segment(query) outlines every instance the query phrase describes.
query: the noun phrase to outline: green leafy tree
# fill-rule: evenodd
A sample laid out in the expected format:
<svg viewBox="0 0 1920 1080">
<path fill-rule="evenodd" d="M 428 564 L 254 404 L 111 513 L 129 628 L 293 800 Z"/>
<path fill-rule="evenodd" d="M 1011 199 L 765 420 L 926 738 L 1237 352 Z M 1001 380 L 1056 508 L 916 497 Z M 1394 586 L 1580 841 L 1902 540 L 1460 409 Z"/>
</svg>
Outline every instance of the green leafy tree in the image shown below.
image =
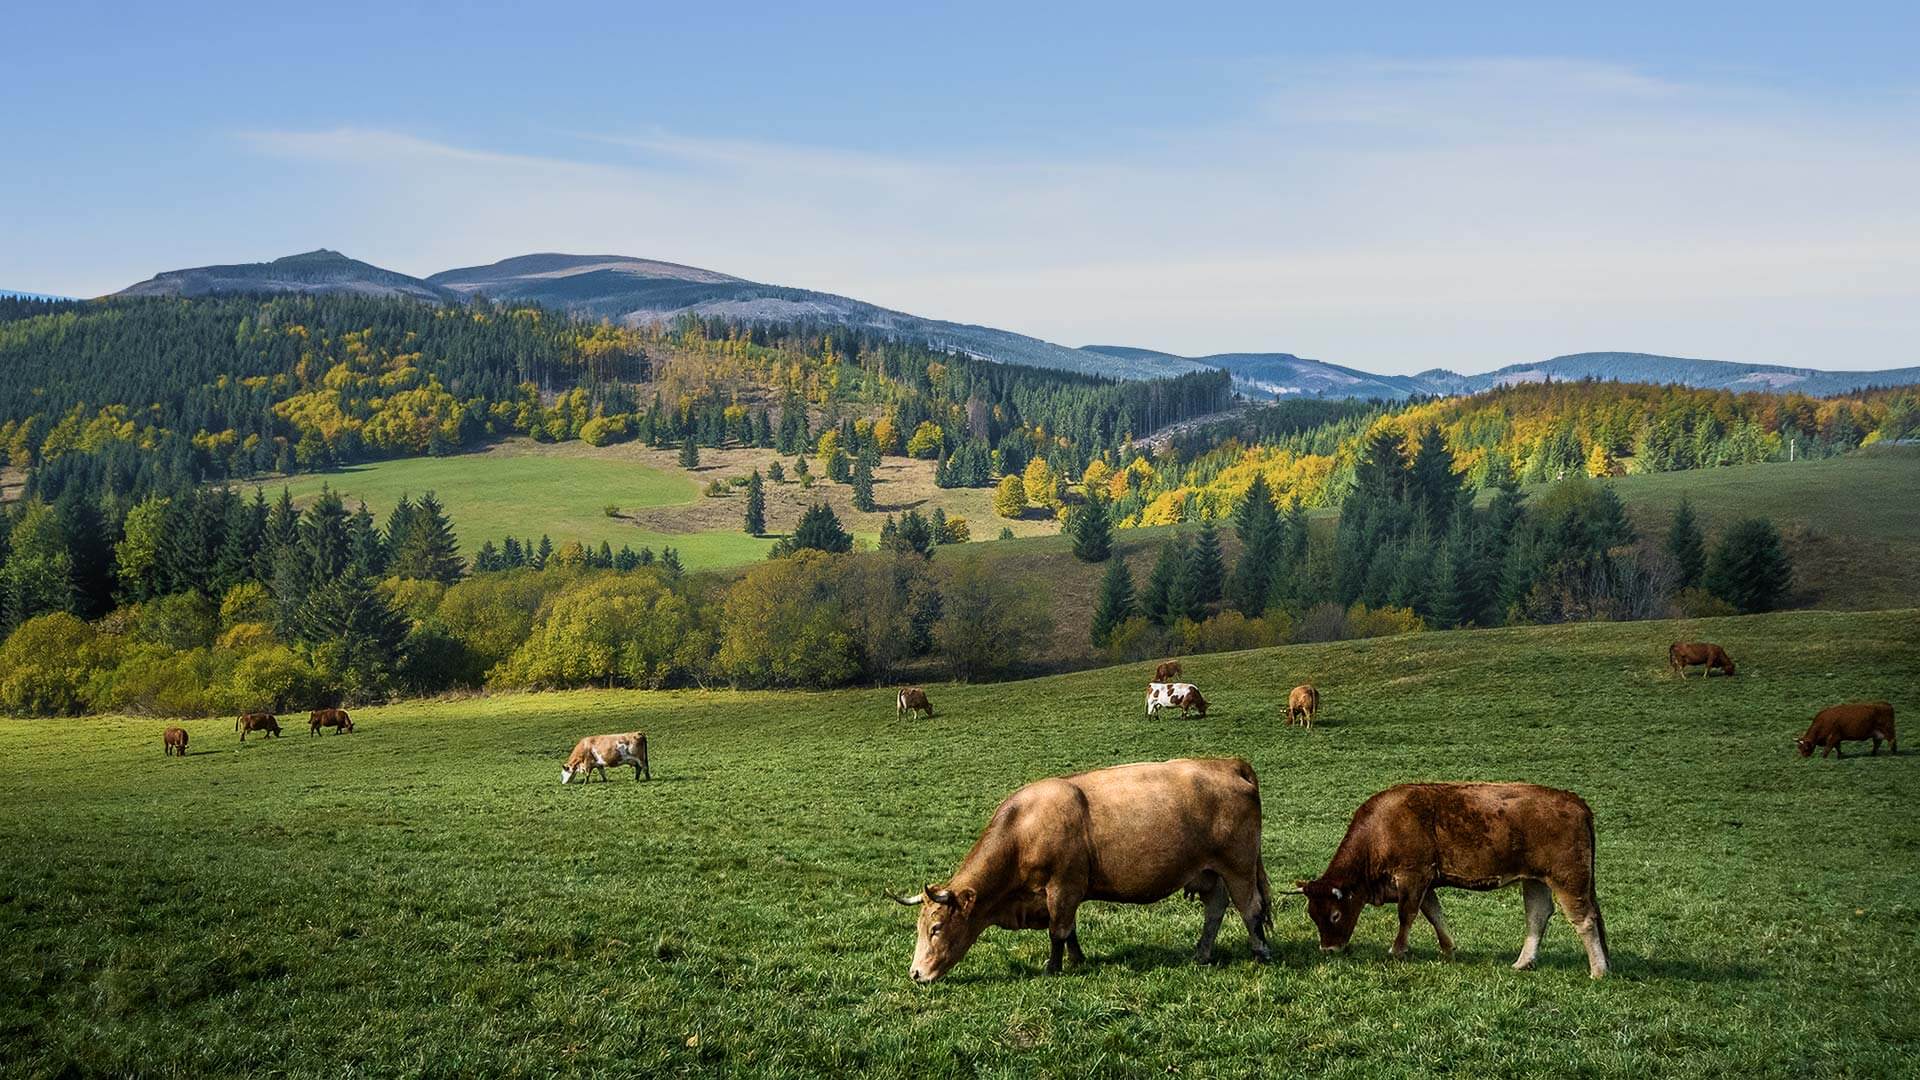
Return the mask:
<svg viewBox="0 0 1920 1080">
<path fill-rule="evenodd" d="M 150 496 L 128 510 L 123 527 L 123 537 L 115 549 L 116 575 L 122 601 L 140 601 L 159 594 L 158 565 L 161 538 L 166 524 L 168 499 L 158 496 Z"/>
<path fill-rule="evenodd" d="M 1009 474 L 1000 480 L 994 499 L 994 508 L 997 515 L 1004 518 L 1017 519 L 1025 513 L 1028 504 L 1024 485 L 1020 476 Z"/>
<path fill-rule="evenodd" d="M 969 681 L 1004 674 L 1038 651 L 1053 631 L 1048 599 L 1042 590 L 1017 581 L 976 560 L 961 560 L 951 575 L 942 594 L 943 615 L 935 631 L 935 643 L 957 677 Z"/>
<path fill-rule="evenodd" d="M 1123 559 L 1112 559 L 1107 570 L 1103 576 L 1091 624 L 1091 641 L 1096 648 L 1103 648 L 1110 642 L 1114 629 L 1135 614 L 1134 581 Z"/>
<path fill-rule="evenodd" d="M 55 510 L 36 498 L 23 505 L 9 537 L 9 553 L 0 574 L 0 619 L 11 628 L 43 614 L 73 612 L 78 598 L 73 579 L 73 561 Z"/>
<path fill-rule="evenodd" d="M 1754 518 L 1739 522 L 1729 529 L 1713 552 L 1705 572 L 1705 584 L 1708 591 L 1744 613 L 1772 611 L 1778 607 L 1791 587 L 1793 574 L 1791 562 L 1784 549 L 1779 533 L 1767 519 Z"/>
</svg>

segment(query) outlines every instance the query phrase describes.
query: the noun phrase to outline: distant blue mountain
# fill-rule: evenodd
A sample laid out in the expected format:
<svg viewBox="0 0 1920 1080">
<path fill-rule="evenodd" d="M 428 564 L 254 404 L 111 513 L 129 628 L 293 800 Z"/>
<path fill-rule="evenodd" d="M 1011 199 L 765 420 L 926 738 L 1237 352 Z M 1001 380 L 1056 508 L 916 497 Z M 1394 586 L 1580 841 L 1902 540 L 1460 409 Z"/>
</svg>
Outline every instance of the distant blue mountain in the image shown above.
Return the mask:
<svg viewBox="0 0 1920 1080">
<path fill-rule="evenodd" d="M 0 289 L 0 298 L 25 299 L 51 301 L 66 301 L 74 298 L 40 293 Z"/>
<path fill-rule="evenodd" d="M 1859 371 L 1829 371 L 1811 368 L 1729 362 L 1629 352 L 1588 352 L 1561 356 L 1540 362 L 1511 365 L 1469 377 L 1438 368 L 1409 377 L 1431 394 L 1470 393 L 1506 385 L 1549 380 L 1566 381 L 1590 378 L 1608 381 L 1680 385 L 1736 391 L 1797 391 L 1817 396 L 1847 393 L 1865 388 L 1920 384 L 1920 367 Z"/>
</svg>

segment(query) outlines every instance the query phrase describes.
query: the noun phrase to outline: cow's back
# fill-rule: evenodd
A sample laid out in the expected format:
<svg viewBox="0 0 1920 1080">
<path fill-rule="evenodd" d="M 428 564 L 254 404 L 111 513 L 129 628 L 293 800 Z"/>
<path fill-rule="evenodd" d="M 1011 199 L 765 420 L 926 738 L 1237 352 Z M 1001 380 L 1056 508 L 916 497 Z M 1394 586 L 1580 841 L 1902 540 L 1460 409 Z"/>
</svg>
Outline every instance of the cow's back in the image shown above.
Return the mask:
<svg viewBox="0 0 1920 1080">
<path fill-rule="evenodd" d="M 1529 784 L 1403 784 L 1372 797 L 1356 814 L 1349 833 L 1360 832 L 1383 867 L 1413 866 L 1432 870 L 1442 882 L 1468 888 L 1495 888 L 1520 878 L 1549 879 L 1570 863 L 1591 867 L 1593 856 L 1592 812 L 1583 799 L 1570 792 Z"/>
<path fill-rule="evenodd" d="M 1172 761 L 1121 766 L 1064 778 L 1079 792 L 1085 805 L 1086 833 L 1092 852 L 1089 898 L 1138 901 L 1158 898 L 1184 886 L 1206 865 L 1241 865 L 1249 849 L 1257 855 L 1260 829 L 1260 798 L 1253 767 L 1239 759 L 1177 759 Z"/>
</svg>

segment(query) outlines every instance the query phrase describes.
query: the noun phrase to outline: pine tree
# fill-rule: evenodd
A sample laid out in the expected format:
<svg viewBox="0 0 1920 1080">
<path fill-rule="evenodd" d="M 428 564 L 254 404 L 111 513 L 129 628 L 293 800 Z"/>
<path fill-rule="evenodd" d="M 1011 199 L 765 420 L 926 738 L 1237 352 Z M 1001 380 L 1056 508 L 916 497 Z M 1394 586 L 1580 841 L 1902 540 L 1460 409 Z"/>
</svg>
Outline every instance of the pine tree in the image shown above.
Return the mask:
<svg viewBox="0 0 1920 1080">
<path fill-rule="evenodd" d="M 776 460 L 770 464 L 767 475 L 767 478 L 774 483 L 783 483 L 785 479 L 785 471 L 783 462 Z"/>
<path fill-rule="evenodd" d="M 679 455 L 679 463 L 683 468 L 691 470 L 698 467 L 700 459 L 698 447 L 693 436 L 689 435 L 683 439 Z"/>
<path fill-rule="evenodd" d="M 403 494 L 390 512 L 384 533 L 385 558 L 390 562 L 396 553 L 406 549 L 410 543 L 416 508 L 409 495 Z"/>
<path fill-rule="evenodd" d="M 926 557 L 931 557 L 936 541 L 936 535 L 925 517 L 916 509 L 910 509 L 903 515 L 898 528 L 898 535 L 902 549 Z"/>
<path fill-rule="evenodd" d="M 301 604 L 294 625 L 295 636 L 313 647 L 322 667 L 342 677 L 349 700 L 379 700 L 387 695 L 405 658 L 403 652 L 409 629 L 409 621 L 378 592 L 368 578 L 350 570 L 314 589 Z"/>
<path fill-rule="evenodd" d="M 684 568 L 676 549 L 669 547 L 663 547 L 658 562 L 669 582 L 676 582 L 684 575 Z"/>
<path fill-rule="evenodd" d="M 612 569 L 615 562 L 615 556 L 608 541 L 603 540 L 595 558 L 595 567 L 602 569 Z"/>
<path fill-rule="evenodd" d="M 949 543 L 946 512 L 943 507 L 936 507 L 932 514 L 930 524 L 933 540 L 936 545 Z"/>
<path fill-rule="evenodd" d="M 1755 518 L 1739 522 L 1729 529 L 1714 550 L 1704 575 L 1705 587 L 1714 595 L 1726 601 L 1742 613 L 1766 612 L 1777 608 L 1791 586 L 1793 571 L 1779 534 L 1767 519 Z"/>
<path fill-rule="evenodd" d="M 1177 538 L 1163 543 L 1156 562 L 1151 572 L 1141 606 L 1144 615 L 1154 626 L 1165 627 L 1169 625 L 1181 614 L 1175 605 L 1175 590 L 1187 558 L 1184 544 Z"/>
<path fill-rule="evenodd" d="M 624 573 L 638 568 L 640 564 L 639 556 L 631 549 L 630 545 L 624 545 L 614 557 L 613 565 L 616 570 Z"/>
<path fill-rule="evenodd" d="M 1700 584 L 1705 565 L 1704 538 L 1688 500 L 1683 497 L 1675 513 L 1665 546 L 1674 561 L 1677 571 L 1677 587 L 1690 588 Z"/>
<path fill-rule="evenodd" d="M 1452 536 L 1443 541 L 1432 563 L 1430 580 L 1427 587 L 1427 608 L 1429 616 L 1439 628 L 1448 628 L 1459 626 L 1470 621 L 1471 603 L 1467 591 L 1462 562 L 1458 555 L 1457 536 Z"/>
<path fill-rule="evenodd" d="M 1454 470 L 1454 458 L 1437 426 L 1430 424 L 1421 435 L 1421 443 L 1409 470 L 1408 482 L 1415 501 L 1423 513 L 1431 535 L 1442 535 L 1452 517 L 1462 489 L 1463 480 Z"/>
<path fill-rule="evenodd" d="M 1241 553 L 1227 587 L 1228 597 L 1234 608 L 1250 618 L 1262 615 L 1268 606 L 1268 585 L 1284 539 L 1284 525 L 1272 500 L 1269 487 L 1257 472 L 1235 513 L 1236 530 L 1242 542 Z"/>
<path fill-rule="evenodd" d="M 400 577 L 439 581 L 450 585 L 463 577 L 464 569 L 451 523 L 433 492 L 429 491 L 414 506 L 404 542 L 393 545 L 389 559 L 388 572 Z"/>
<path fill-rule="evenodd" d="M 283 557 L 292 553 L 298 542 L 299 516 L 293 505 L 289 490 L 284 487 L 281 496 L 267 516 L 262 547 L 256 552 L 254 574 L 257 580 L 270 583 L 274 580 L 278 566 Z"/>
<path fill-rule="evenodd" d="M 862 451 L 853 465 L 851 478 L 852 494 L 852 504 L 855 509 L 865 512 L 871 512 L 875 509 L 872 468 L 866 453 Z"/>
<path fill-rule="evenodd" d="M 852 550 L 852 537 L 841 526 L 837 516 L 827 505 L 815 503 L 804 512 L 792 536 L 776 546 L 774 554 L 781 555 L 802 549 L 812 549 L 830 552 L 844 552 Z"/>
<path fill-rule="evenodd" d="M 746 502 L 744 516 L 744 531 L 751 536 L 761 536 L 766 532 L 765 513 L 765 498 L 762 476 L 756 468 L 750 474 L 746 491 Z"/>
<path fill-rule="evenodd" d="M 237 584 L 257 579 L 256 556 L 266 542 L 266 525 L 269 512 L 262 491 L 256 488 L 254 498 L 249 502 L 235 497 L 228 505 L 228 520 L 221 550 L 217 557 L 214 574 L 216 587 L 222 596 Z"/>
<path fill-rule="evenodd" d="M 374 579 L 384 576 L 387 560 L 387 553 L 384 541 L 365 503 L 361 502 L 356 512 L 349 521 L 351 562 L 356 572 Z"/>
<path fill-rule="evenodd" d="M 503 569 L 503 561 L 499 550 L 491 539 L 486 539 L 476 553 L 473 568 L 476 574 L 493 572 Z"/>
<path fill-rule="evenodd" d="M 531 562 L 534 567 L 541 569 L 545 569 L 549 563 L 555 548 L 548 534 L 542 534 Z"/>
<path fill-rule="evenodd" d="M 1091 642 L 1097 648 L 1104 648 L 1111 638 L 1114 629 L 1134 614 L 1135 601 L 1132 577 L 1123 559 L 1111 559 L 1108 570 L 1103 577 L 1091 624 Z"/>
<path fill-rule="evenodd" d="M 98 504 L 77 487 L 69 489 L 55 504 L 56 516 L 71 557 L 71 577 L 74 587 L 76 614 L 85 619 L 96 618 L 111 609 L 114 591 L 112 538 Z"/>
<path fill-rule="evenodd" d="M 1105 504 L 1096 497 L 1070 511 L 1065 530 L 1070 535 L 1074 556 L 1083 562 L 1098 562 L 1107 560 L 1112 555 L 1112 527 Z"/>
<path fill-rule="evenodd" d="M 1204 620 L 1211 605 L 1221 599 L 1224 585 L 1224 564 L 1217 531 L 1211 521 L 1205 521 L 1194 544 L 1190 549 L 1175 581 L 1173 606 L 1176 612 L 1196 622 Z"/>
</svg>

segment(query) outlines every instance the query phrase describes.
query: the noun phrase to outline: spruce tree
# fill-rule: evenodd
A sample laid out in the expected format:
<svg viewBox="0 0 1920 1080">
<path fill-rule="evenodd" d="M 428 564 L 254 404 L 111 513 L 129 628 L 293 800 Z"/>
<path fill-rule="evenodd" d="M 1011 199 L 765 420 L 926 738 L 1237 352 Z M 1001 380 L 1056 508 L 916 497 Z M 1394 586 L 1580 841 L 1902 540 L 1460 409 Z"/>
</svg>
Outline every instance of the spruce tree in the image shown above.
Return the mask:
<svg viewBox="0 0 1920 1080">
<path fill-rule="evenodd" d="M 903 550 L 931 558 L 934 545 L 937 541 L 936 535 L 925 517 L 916 509 L 910 509 L 903 515 L 898 528 L 898 535 Z"/>
<path fill-rule="evenodd" d="M 377 579 L 385 575 L 387 560 L 387 553 L 384 541 L 366 505 L 363 501 L 349 521 L 351 561 L 355 571 L 371 578 Z"/>
<path fill-rule="evenodd" d="M 1426 597 L 1428 615 L 1437 627 L 1446 628 L 1459 626 L 1469 621 L 1472 607 L 1461 559 L 1457 556 L 1458 548 L 1457 537 L 1452 536 L 1443 541 L 1432 563 Z"/>
<path fill-rule="evenodd" d="M 683 439 L 679 455 L 679 463 L 682 467 L 690 470 L 698 467 L 700 461 L 698 448 L 692 435 L 688 435 Z"/>
<path fill-rule="evenodd" d="M 1714 550 L 1704 574 L 1705 586 L 1712 594 L 1726 601 L 1742 613 L 1770 612 L 1780 605 L 1792 583 L 1792 568 L 1779 534 L 1767 519 L 1755 518 L 1740 522 L 1730 528 Z"/>
<path fill-rule="evenodd" d="M 676 549 L 669 547 L 663 547 L 658 562 L 669 582 L 676 582 L 684 575 L 684 568 Z"/>
<path fill-rule="evenodd" d="M 802 549 L 812 549 L 830 552 L 845 552 L 852 549 L 852 537 L 841 526 L 837 515 L 825 504 L 814 504 L 805 511 L 793 534 L 775 549 L 775 554 L 785 554 Z"/>
<path fill-rule="evenodd" d="M 1096 648 L 1104 648 L 1110 640 L 1114 629 L 1133 615 L 1135 606 L 1134 585 L 1131 575 L 1123 559 L 1112 559 L 1102 580 L 1091 625 L 1091 641 Z"/>
<path fill-rule="evenodd" d="M 746 491 L 746 501 L 743 526 L 746 533 L 753 536 L 759 536 L 765 534 L 765 497 L 762 476 L 756 468 L 750 474 Z"/>
<path fill-rule="evenodd" d="M 431 490 L 414 505 L 404 542 L 393 546 L 390 554 L 388 571 L 396 576 L 438 581 L 448 584 L 456 583 L 464 573 L 464 564 L 458 553 L 458 545 L 450 521 Z"/>
<path fill-rule="evenodd" d="M 554 550 L 554 546 L 549 535 L 542 534 L 530 564 L 537 568 L 545 569 L 549 563 Z"/>
<path fill-rule="evenodd" d="M 1409 485 L 1415 501 L 1423 514 L 1431 535 L 1442 535 L 1452 518 L 1462 487 L 1462 478 L 1454 472 L 1454 457 L 1447 447 L 1438 426 L 1430 424 L 1421 435 L 1421 443 L 1409 469 Z"/>
<path fill-rule="evenodd" d="M 1098 562 L 1107 560 L 1112 555 L 1112 537 L 1111 522 L 1105 504 L 1096 497 L 1070 511 L 1065 531 L 1070 535 L 1074 557 L 1085 562 Z"/>
<path fill-rule="evenodd" d="M 390 563 L 395 554 L 407 548 L 410 542 L 415 512 L 415 507 L 409 495 L 403 494 L 390 512 L 384 535 L 386 558 Z"/>
<path fill-rule="evenodd" d="M 1163 543 L 1156 562 L 1150 574 L 1146 590 L 1141 599 L 1142 612 L 1153 625 L 1163 627 L 1170 625 L 1180 614 L 1176 608 L 1174 592 L 1186 560 L 1185 545 L 1177 538 Z"/>
<path fill-rule="evenodd" d="M 1224 583 L 1224 564 L 1217 532 L 1211 520 L 1203 523 L 1197 539 L 1188 552 L 1175 583 L 1174 607 L 1177 613 L 1196 622 L 1203 621 L 1207 616 L 1210 606 L 1222 598 Z"/>
<path fill-rule="evenodd" d="M 502 557 L 499 550 L 491 539 L 486 539 L 476 553 L 473 568 L 476 574 L 493 572 L 503 568 Z"/>
<path fill-rule="evenodd" d="M 1248 617 L 1258 617 L 1266 610 L 1268 586 L 1284 540 L 1284 525 L 1272 500 L 1270 491 L 1262 476 L 1257 473 L 1235 513 L 1236 530 L 1242 542 L 1241 552 L 1227 587 L 1227 595 L 1233 607 Z"/>
<path fill-rule="evenodd" d="M 613 565 L 616 570 L 624 573 L 636 569 L 640 564 L 639 556 L 631 549 L 630 545 L 624 545 L 614 557 Z"/>
<path fill-rule="evenodd" d="M 855 509 L 865 512 L 871 512 L 875 509 L 872 468 L 867 454 L 863 452 L 857 458 L 852 468 L 851 480 L 852 492 L 852 504 Z"/>
<path fill-rule="evenodd" d="M 76 487 L 70 489 L 55 504 L 56 516 L 71 557 L 71 578 L 74 586 L 75 614 L 86 619 L 97 618 L 111 609 L 114 590 L 113 566 L 114 554 L 107 526 L 98 504 Z"/>
<path fill-rule="evenodd" d="M 1705 568 L 1704 537 L 1690 505 L 1690 501 L 1683 497 L 1675 513 L 1665 546 L 1676 566 L 1678 588 L 1688 588 L 1699 585 Z"/>
</svg>

